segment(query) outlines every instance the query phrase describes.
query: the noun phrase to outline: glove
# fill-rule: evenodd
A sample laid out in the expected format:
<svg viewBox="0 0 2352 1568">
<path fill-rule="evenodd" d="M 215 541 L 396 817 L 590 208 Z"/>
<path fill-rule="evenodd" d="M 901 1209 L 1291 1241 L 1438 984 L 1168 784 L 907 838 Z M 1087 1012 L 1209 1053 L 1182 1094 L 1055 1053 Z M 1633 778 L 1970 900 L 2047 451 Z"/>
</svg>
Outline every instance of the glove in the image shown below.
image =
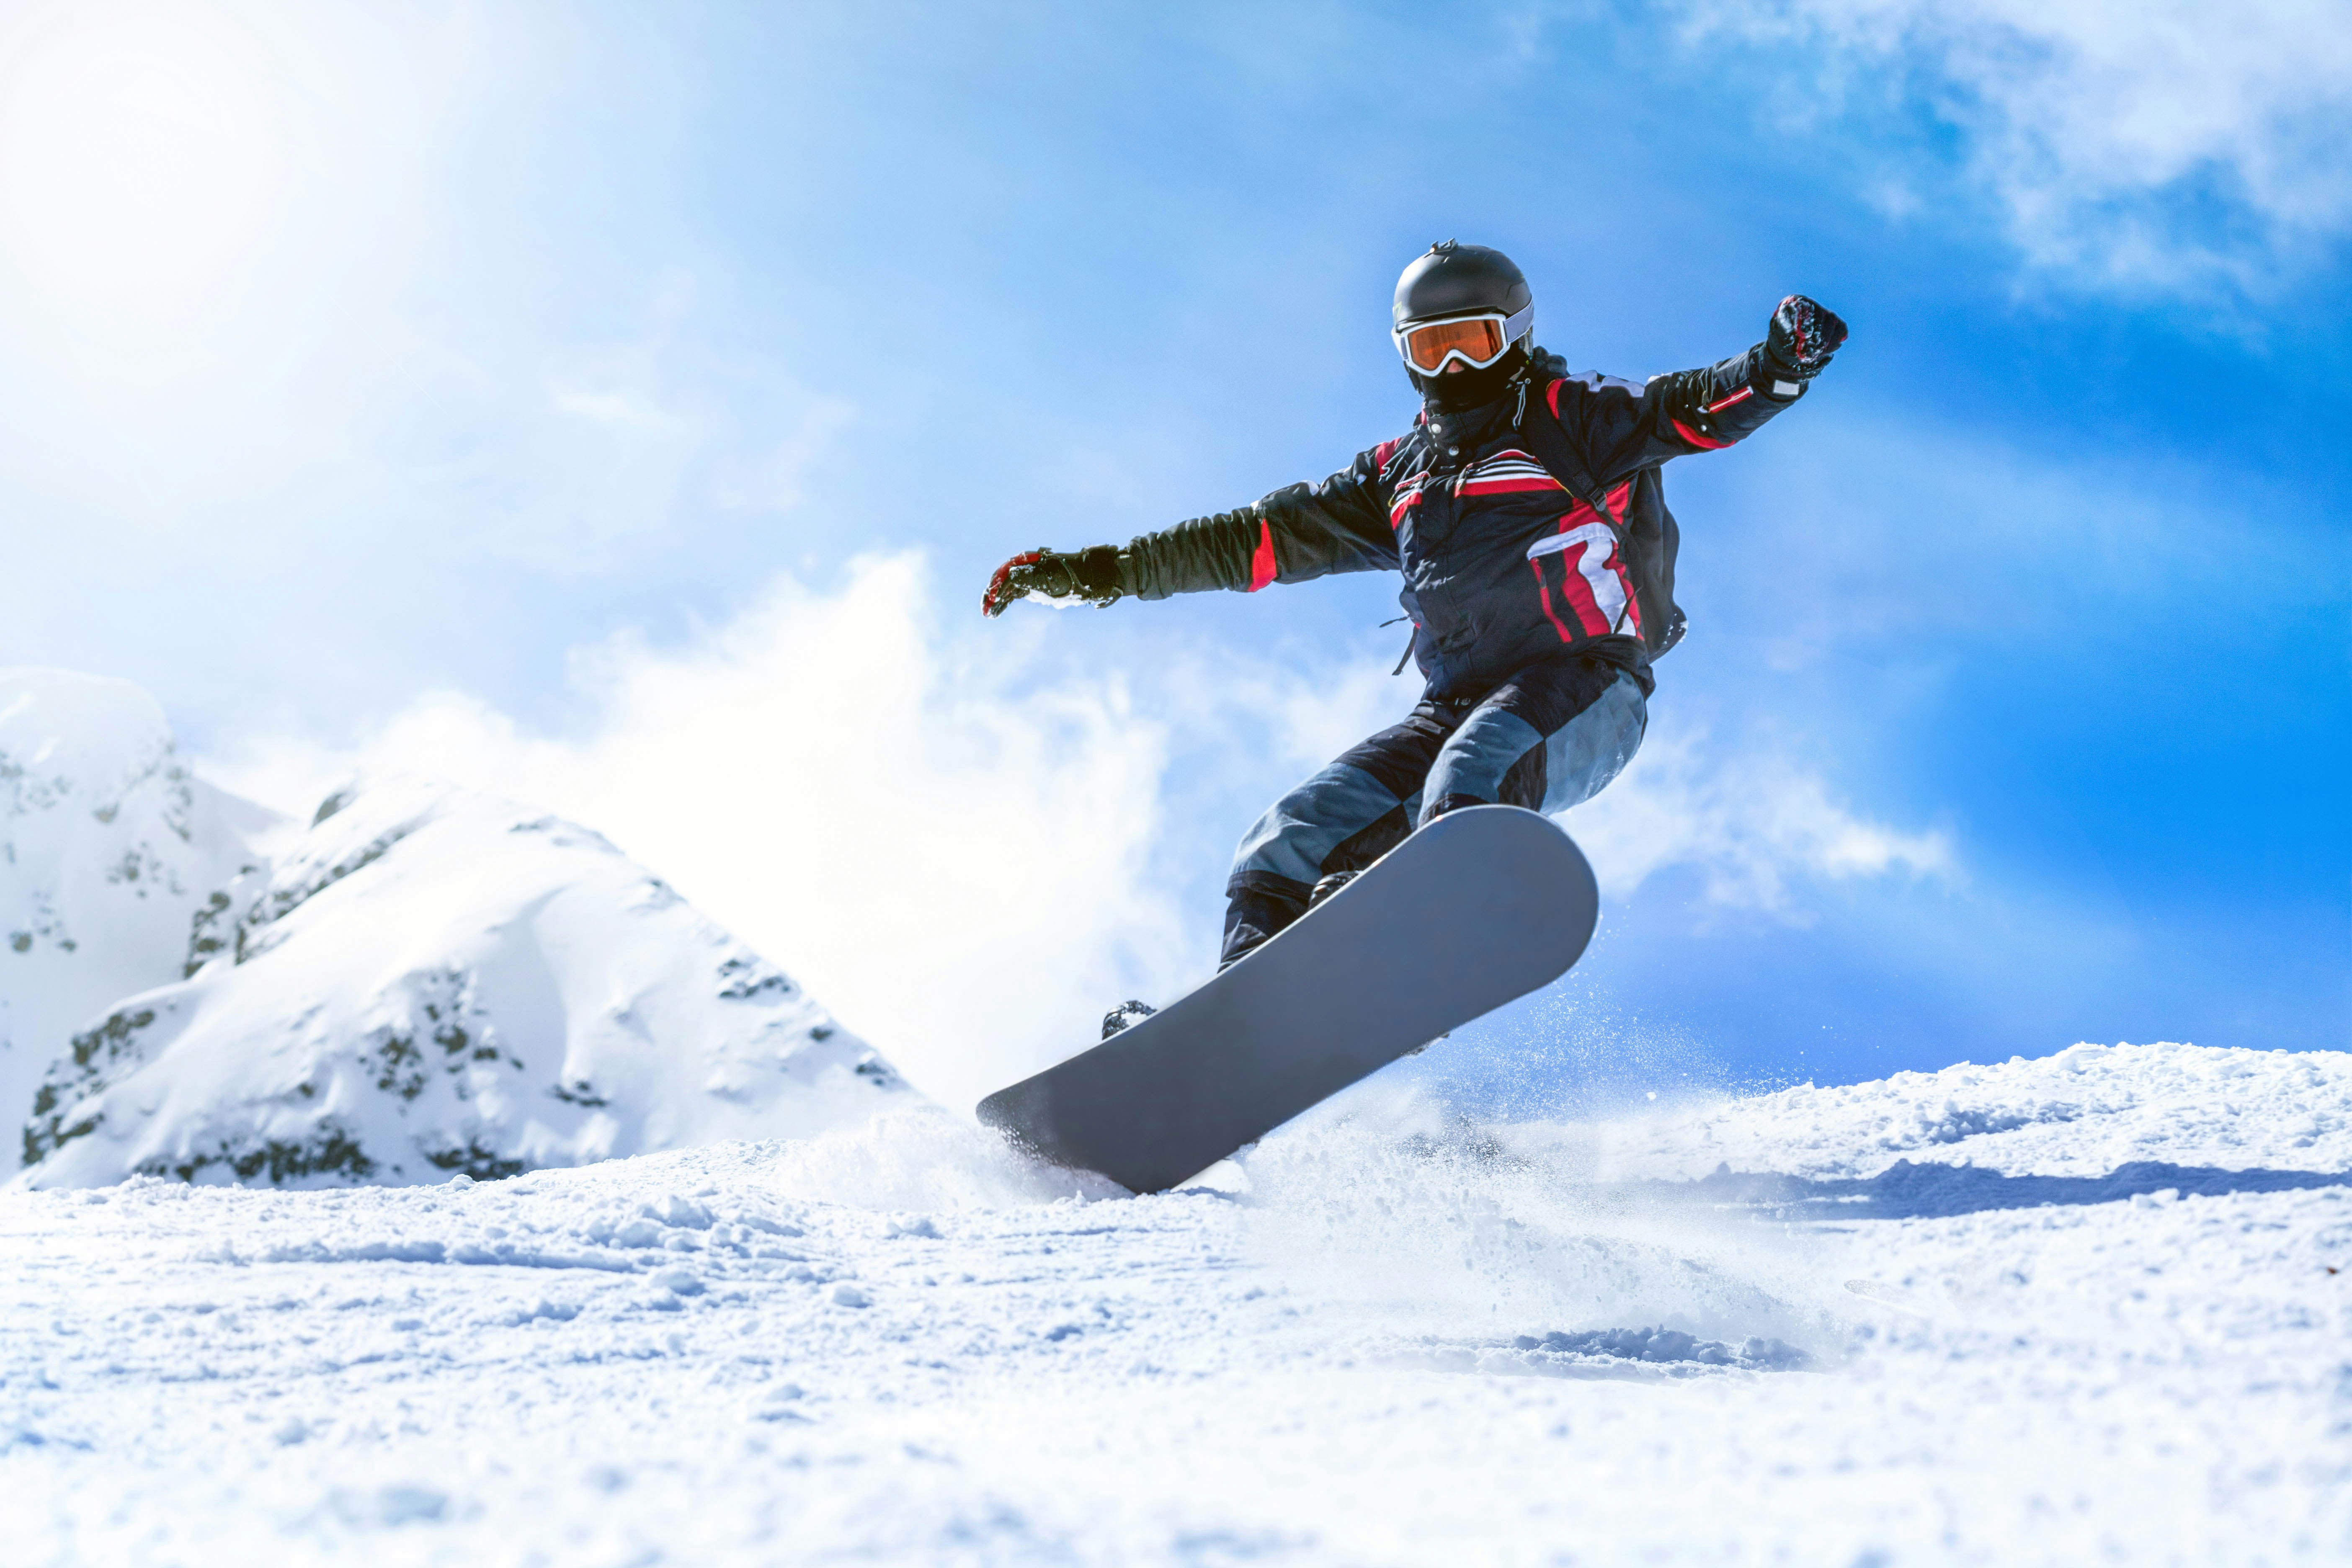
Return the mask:
<svg viewBox="0 0 2352 1568">
<path fill-rule="evenodd" d="M 1765 367 L 1777 380 L 1808 382 L 1829 364 L 1835 351 L 1847 340 L 1848 329 L 1841 318 L 1807 297 L 1793 294 L 1784 299 L 1772 315 L 1765 344 Z"/>
<path fill-rule="evenodd" d="M 1033 595 L 1045 600 L 1063 604 L 1080 602 L 1105 607 L 1124 595 L 1120 581 L 1120 552 L 1115 546 L 1098 545 L 1075 553 L 1039 549 L 1017 555 L 997 568 L 982 598 L 983 616 L 996 616 L 1014 600 Z"/>
</svg>

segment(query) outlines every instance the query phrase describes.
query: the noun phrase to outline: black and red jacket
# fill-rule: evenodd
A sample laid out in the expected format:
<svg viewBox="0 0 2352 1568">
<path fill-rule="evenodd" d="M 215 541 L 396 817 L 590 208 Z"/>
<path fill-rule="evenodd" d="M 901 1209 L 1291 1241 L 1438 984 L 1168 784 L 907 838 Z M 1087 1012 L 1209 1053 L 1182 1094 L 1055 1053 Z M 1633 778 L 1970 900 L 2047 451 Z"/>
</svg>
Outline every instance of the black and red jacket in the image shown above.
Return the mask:
<svg viewBox="0 0 2352 1568">
<path fill-rule="evenodd" d="M 1567 650 L 1594 653 L 1628 670 L 1649 688 L 1648 659 L 1678 639 L 1684 620 L 1671 595 L 1677 532 L 1657 471 L 1665 459 L 1732 446 L 1801 395 L 1801 384 L 1774 379 L 1760 346 L 1709 367 L 1662 375 L 1643 385 L 1594 374 L 1568 377 L 1563 361 L 1538 349 L 1497 401 L 1454 413 L 1428 405 L 1409 434 L 1374 447 L 1318 485 L 1293 484 L 1247 508 L 1195 520 L 1133 540 L 1122 555 L 1123 586 L 1145 600 L 1221 587 L 1249 592 L 1341 572 L 1399 569 L 1406 581 L 1400 600 L 1415 628 L 1413 653 L 1435 699 L 1479 698 L 1518 669 Z M 1537 448 L 1581 459 L 1582 472 L 1559 473 L 1538 458 Z M 1567 447 L 1538 437 L 1537 420 L 1553 421 Z"/>
</svg>

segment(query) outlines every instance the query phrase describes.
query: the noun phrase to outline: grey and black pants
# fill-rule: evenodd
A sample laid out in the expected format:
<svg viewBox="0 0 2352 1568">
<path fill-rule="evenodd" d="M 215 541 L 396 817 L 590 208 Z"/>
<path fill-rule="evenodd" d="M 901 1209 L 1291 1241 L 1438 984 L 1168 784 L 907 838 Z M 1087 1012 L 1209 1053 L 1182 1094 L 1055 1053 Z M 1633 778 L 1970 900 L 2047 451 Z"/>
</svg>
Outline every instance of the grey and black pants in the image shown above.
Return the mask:
<svg viewBox="0 0 2352 1568">
<path fill-rule="evenodd" d="M 1622 770 L 1641 743 L 1646 722 L 1645 684 L 1605 658 L 1573 653 L 1528 667 L 1481 698 L 1454 701 L 1425 698 L 1404 721 L 1369 738 L 1281 798 L 1261 816 L 1239 845 L 1231 876 L 1222 959 L 1230 964 L 1299 917 L 1319 879 L 1363 868 L 1436 816 L 1463 805 L 1502 803 L 1554 814 L 1592 797 Z"/>
</svg>

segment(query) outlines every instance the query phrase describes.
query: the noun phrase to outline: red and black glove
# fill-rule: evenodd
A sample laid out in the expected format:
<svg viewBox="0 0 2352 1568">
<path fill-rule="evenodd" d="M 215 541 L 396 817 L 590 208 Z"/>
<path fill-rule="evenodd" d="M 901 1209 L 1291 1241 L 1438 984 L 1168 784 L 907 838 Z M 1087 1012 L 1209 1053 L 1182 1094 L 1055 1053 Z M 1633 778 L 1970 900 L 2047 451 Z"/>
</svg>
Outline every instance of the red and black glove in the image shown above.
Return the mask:
<svg viewBox="0 0 2352 1568">
<path fill-rule="evenodd" d="M 1841 318 L 1806 296 L 1791 295 L 1782 300 L 1772 316 L 1765 344 L 1766 368 L 1778 379 L 1801 383 L 1811 380 L 1830 363 L 1834 352 L 1845 342 L 1849 329 Z"/>
<path fill-rule="evenodd" d="M 1076 552 L 1060 552 L 1041 548 L 1017 555 L 997 568 L 982 598 L 983 616 L 995 616 L 1015 599 L 1034 595 L 1055 604 L 1086 603 L 1106 607 L 1122 596 L 1119 552 L 1116 546 L 1099 545 Z"/>
</svg>

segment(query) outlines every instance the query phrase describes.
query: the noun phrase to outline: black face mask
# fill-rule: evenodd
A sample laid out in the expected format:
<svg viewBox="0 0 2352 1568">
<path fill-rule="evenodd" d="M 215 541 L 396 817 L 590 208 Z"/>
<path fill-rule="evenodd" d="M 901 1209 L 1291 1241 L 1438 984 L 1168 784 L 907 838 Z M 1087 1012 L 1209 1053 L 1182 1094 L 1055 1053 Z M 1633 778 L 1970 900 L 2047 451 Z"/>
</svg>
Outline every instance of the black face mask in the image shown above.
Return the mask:
<svg viewBox="0 0 2352 1568">
<path fill-rule="evenodd" d="M 1527 370 L 1529 359 L 1525 342 L 1515 344 L 1496 363 L 1484 368 L 1425 376 L 1407 366 L 1408 377 L 1432 410 L 1447 413 L 1460 412 L 1490 404 L 1504 395 L 1513 380 Z"/>
</svg>

